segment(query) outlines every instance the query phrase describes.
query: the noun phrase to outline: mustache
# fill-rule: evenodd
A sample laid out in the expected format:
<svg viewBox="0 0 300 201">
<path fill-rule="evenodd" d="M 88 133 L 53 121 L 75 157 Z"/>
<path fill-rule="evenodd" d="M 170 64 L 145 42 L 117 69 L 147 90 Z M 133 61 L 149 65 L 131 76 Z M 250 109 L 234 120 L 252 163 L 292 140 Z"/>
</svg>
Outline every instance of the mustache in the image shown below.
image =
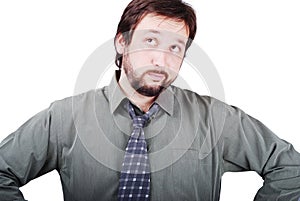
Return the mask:
<svg viewBox="0 0 300 201">
<path fill-rule="evenodd" d="M 144 73 L 144 74 L 149 73 L 153 73 L 162 74 L 167 78 L 168 77 L 168 73 L 162 69 L 158 70 L 149 70 Z"/>
</svg>

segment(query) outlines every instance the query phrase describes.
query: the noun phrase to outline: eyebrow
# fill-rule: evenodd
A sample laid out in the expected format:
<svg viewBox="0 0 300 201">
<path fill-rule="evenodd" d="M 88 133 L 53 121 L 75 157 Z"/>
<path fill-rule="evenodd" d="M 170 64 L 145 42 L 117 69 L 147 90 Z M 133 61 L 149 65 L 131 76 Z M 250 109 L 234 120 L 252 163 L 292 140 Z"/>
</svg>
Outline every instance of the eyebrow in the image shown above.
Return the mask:
<svg viewBox="0 0 300 201">
<path fill-rule="evenodd" d="M 157 30 L 153 29 L 151 29 L 147 30 L 151 33 L 159 35 L 160 33 L 161 35 L 161 32 Z M 176 41 L 184 46 L 186 45 L 184 41 L 180 39 L 176 39 L 178 40 Z"/>
</svg>

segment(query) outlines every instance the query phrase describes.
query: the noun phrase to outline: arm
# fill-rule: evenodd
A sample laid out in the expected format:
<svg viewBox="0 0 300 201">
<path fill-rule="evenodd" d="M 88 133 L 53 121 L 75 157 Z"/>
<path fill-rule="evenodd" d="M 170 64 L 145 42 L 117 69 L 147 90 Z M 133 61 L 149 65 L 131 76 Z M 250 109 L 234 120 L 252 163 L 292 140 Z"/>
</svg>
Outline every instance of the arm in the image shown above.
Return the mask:
<svg viewBox="0 0 300 201">
<path fill-rule="evenodd" d="M 31 180 L 40 176 L 52 170 L 57 168 L 57 134 L 59 131 L 59 119 L 53 111 L 53 104 L 47 109 L 42 111 L 34 116 L 25 123 L 17 130 L 2 141 L 0 145 L 0 200 L 3 201 L 19 200 L 20 201 L 24 200 L 23 196 L 19 188 L 27 183 Z"/>
<path fill-rule="evenodd" d="M 237 108 L 229 106 L 226 106 L 225 124 L 223 128 L 222 134 L 224 141 L 223 158 L 224 166 L 223 164 L 224 171 L 244 171 L 255 170 L 264 180 L 264 184 L 255 197 L 255 201 L 269 201 L 273 200 L 282 201 L 298 201 L 300 194 L 300 154 L 296 152 L 291 144 L 279 138 L 270 130 L 260 122 Z"/>
</svg>

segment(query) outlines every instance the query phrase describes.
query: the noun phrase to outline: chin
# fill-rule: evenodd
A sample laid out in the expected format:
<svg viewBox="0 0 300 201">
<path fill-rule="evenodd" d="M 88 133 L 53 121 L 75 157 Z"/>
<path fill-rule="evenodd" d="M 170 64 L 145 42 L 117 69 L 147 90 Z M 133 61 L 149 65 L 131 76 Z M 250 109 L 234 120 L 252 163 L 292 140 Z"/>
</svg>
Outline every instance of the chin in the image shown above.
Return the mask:
<svg viewBox="0 0 300 201">
<path fill-rule="evenodd" d="M 149 97 L 153 97 L 157 96 L 163 91 L 164 87 L 159 85 L 154 86 L 156 87 L 150 86 L 144 86 L 137 89 L 136 91 L 142 95 Z"/>
</svg>

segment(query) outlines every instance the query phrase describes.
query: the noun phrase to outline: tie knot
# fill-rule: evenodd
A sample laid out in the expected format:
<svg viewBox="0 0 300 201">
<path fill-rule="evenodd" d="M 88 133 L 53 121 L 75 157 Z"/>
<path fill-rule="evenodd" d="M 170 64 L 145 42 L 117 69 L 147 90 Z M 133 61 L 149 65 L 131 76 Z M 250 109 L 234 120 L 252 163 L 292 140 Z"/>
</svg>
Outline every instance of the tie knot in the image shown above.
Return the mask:
<svg viewBox="0 0 300 201">
<path fill-rule="evenodd" d="M 149 111 L 144 114 L 140 116 L 136 116 L 134 109 L 131 103 L 129 102 L 128 106 L 128 110 L 130 115 L 133 120 L 133 127 L 136 128 L 143 128 L 146 124 L 152 115 L 158 110 L 158 106 L 157 104 L 153 104 Z"/>
<path fill-rule="evenodd" d="M 133 127 L 136 128 L 143 128 L 146 124 L 149 118 L 147 118 L 143 116 L 135 116 L 133 119 Z"/>
</svg>

